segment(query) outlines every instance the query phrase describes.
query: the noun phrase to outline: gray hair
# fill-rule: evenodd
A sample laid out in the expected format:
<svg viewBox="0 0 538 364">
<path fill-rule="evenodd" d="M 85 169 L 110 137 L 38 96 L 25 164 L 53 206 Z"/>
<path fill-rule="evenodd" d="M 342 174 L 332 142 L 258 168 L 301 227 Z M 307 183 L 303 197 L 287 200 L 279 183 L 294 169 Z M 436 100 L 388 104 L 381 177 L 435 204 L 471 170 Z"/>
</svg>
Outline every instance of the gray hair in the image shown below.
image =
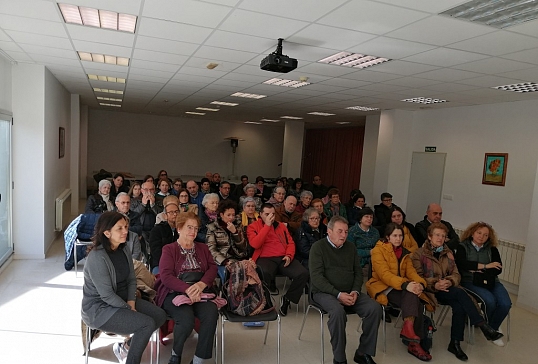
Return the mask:
<svg viewBox="0 0 538 364">
<path fill-rule="evenodd" d="M 247 183 L 244 187 L 243 190 L 246 194 L 247 192 L 247 190 L 251 188 L 255 190 L 257 189 L 255 188 L 257 188 L 255 184 L 251 183 Z"/>
<path fill-rule="evenodd" d="M 254 198 L 252 197 L 245 197 L 243 200 L 242 208 L 244 209 L 247 203 L 250 202 L 254 202 L 256 205 L 256 202 Z"/>
<path fill-rule="evenodd" d="M 126 196 L 130 198 L 128 194 L 125 192 L 122 192 L 118 193 L 118 194 L 115 199 L 115 202 L 118 202 L 120 197 L 122 196 Z"/>
<path fill-rule="evenodd" d="M 301 199 L 306 196 L 310 196 L 308 197 L 313 198 L 313 196 L 312 192 L 307 190 L 303 190 L 300 195 L 300 199 Z"/>
<path fill-rule="evenodd" d="M 104 179 L 100 181 L 99 182 L 99 189 L 105 185 L 105 183 L 106 185 L 107 183 L 110 188 L 112 185 L 112 184 L 109 180 L 105 179 Z"/>
<path fill-rule="evenodd" d="M 278 186 L 274 188 L 272 194 L 272 195 L 276 194 L 279 189 L 285 190 L 284 191 L 284 193 L 286 193 L 286 189 L 284 187 L 280 187 Z"/>
<path fill-rule="evenodd" d="M 219 196 L 215 193 L 210 193 L 205 195 L 202 201 L 202 204 L 205 208 L 206 203 L 210 202 L 208 201 L 214 199 L 218 201 L 219 200 Z"/>
<path fill-rule="evenodd" d="M 310 207 L 311 208 L 306 209 L 303 214 L 302 220 L 308 222 L 309 220 L 309 219 L 313 213 L 320 215 L 318 211 L 314 208 Z"/>
<path fill-rule="evenodd" d="M 327 228 L 333 230 L 334 226 L 336 222 L 340 222 L 345 224 L 348 225 L 348 220 L 341 216 L 336 215 L 338 216 L 333 216 L 330 220 L 327 225 Z"/>
</svg>

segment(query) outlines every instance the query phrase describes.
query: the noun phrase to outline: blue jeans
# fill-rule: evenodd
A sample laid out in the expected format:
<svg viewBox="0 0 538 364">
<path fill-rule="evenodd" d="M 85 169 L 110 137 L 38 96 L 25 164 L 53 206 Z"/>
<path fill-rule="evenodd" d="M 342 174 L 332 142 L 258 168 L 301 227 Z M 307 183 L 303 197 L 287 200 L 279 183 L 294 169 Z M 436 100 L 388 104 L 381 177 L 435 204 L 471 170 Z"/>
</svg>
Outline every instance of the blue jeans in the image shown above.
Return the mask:
<svg viewBox="0 0 538 364">
<path fill-rule="evenodd" d="M 512 303 L 508 293 L 504 286 L 500 282 L 496 282 L 492 290 L 488 290 L 487 288 L 479 287 L 472 284 L 472 282 L 461 282 L 462 286 L 476 293 L 483 299 L 486 305 L 486 311 L 488 319 L 488 323 L 493 329 L 498 330 L 501 324 L 509 313 Z"/>
</svg>

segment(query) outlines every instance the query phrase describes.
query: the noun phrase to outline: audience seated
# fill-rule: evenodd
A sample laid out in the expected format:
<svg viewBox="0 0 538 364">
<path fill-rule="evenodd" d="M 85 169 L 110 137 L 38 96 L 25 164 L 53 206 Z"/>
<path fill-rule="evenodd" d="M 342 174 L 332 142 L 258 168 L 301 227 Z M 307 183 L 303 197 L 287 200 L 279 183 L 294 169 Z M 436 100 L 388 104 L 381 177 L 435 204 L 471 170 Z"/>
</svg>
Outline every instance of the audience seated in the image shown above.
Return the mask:
<svg viewBox="0 0 538 364">
<path fill-rule="evenodd" d="M 246 184 L 246 185 L 242 187 L 245 194 L 244 196 L 240 196 L 239 199 L 239 209 L 241 210 L 243 205 L 246 198 L 249 197 L 253 198 L 254 201 L 256 205 L 256 211 L 260 211 L 262 203 L 262 201 L 260 197 L 255 196 L 256 192 L 256 185 L 249 183 Z"/>
<path fill-rule="evenodd" d="M 310 207 L 312 199 L 313 193 L 307 190 L 303 190 L 300 195 L 298 201 L 296 208 L 296 212 L 300 213 L 300 214 L 304 213 L 304 211 Z"/>
<path fill-rule="evenodd" d="M 292 280 L 292 282 L 286 293 L 281 296 L 280 305 L 280 314 L 286 317 L 290 302 L 298 303 L 301 296 L 308 281 L 309 276 L 308 272 L 295 257 L 295 244 L 286 227 L 275 220 L 275 210 L 274 206 L 268 203 L 263 203 L 260 215 L 261 218 L 249 225 L 247 229 L 248 242 L 255 250 L 252 258 L 263 272 L 263 277 L 265 282 L 268 286 L 277 274 L 285 275 Z"/>
<path fill-rule="evenodd" d="M 333 188 L 328 191 L 327 197 L 328 195 L 329 200 L 324 206 L 324 212 L 329 220 L 334 216 L 343 216 L 347 221 L 347 216 L 346 207 L 340 202 L 339 189 Z"/>
<path fill-rule="evenodd" d="M 191 203 L 190 202 L 190 197 L 189 193 L 186 189 L 180 188 L 178 191 L 179 209 L 181 214 L 182 213 L 191 211 L 196 215 L 200 214 L 199 213 L 199 209 L 197 204 Z"/>
<path fill-rule="evenodd" d="M 157 203 L 157 204 L 162 205 L 162 201 L 166 196 L 171 195 L 169 191 L 171 187 L 171 182 L 167 179 L 160 179 L 157 184 L 157 192 L 155 195 L 155 199 Z"/>
<path fill-rule="evenodd" d="M 125 180 L 123 174 L 119 173 L 116 173 L 113 178 L 110 192 L 111 198 L 115 198 L 120 192 L 127 192 L 129 191 L 129 187 L 125 184 Z"/>
<path fill-rule="evenodd" d="M 200 191 L 203 195 L 204 194 L 212 193 L 211 188 L 210 179 L 206 178 L 202 178 L 201 181 L 200 187 Z"/>
<path fill-rule="evenodd" d="M 153 176 L 151 175 L 146 175 L 143 180 L 142 183 L 147 182 L 151 182 L 154 186 L 155 188 L 155 180 Z"/>
<path fill-rule="evenodd" d="M 179 212 L 179 208 L 177 204 L 172 202 L 164 207 L 164 212 L 166 215 L 166 220 L 162 221 L 154 226 L 154 227 L 151 231 L 149 238 L 149 244 L 151 252 L 151 260 L 150 264 L 152 273 L 155 274 L 160 273 L 159 262 L 161 258 L 162 250 L 164 246 L 173 242 L 178 238 L 176 227 L 176 219 Z M 175 196 L 171 196 L 169 197 L 176 198 Z"/>
<path fill-rule="evenodd" d="M 111 182 L 105 179 L 104 179 L 99 182 L 98 188 L 98 192 L 88 197 L 85 209 L 85 214 L 92 213 L 102 213 L 106 211 L 113 211 L 114 207 L 113 203 L 110 199 Z"/>
<path fill-rule="evenodd" d="M 386 225 L 391 222 L 391 213 L 390 209 L 396 205 L 392 203 L 394 197 L 390 193 L 386 192 L 381 194 L 381 202 L 379 205 L 375 205 L 374 208 L 376 222 L 374 225 L 381 231 L 379 232 L 384 232 Z"/>
<path fill-rule="evenodd" d="M 284 187 L 274 187 L 273 192 L 271 198 L 266 202 L 271 204 L 277 209 L 282 205 L 286 196 L 286 191 Z"/>
<path fill-rule="evenodd" d="M 427 230 L 430 225 L 434 222 L 439 222 L 443 224 L 447 227 L 448 231 L 447 236 L 445 242 L 452 251 L 456 250 L 460 242 L 459 238 L 455 231 L 450 223 L 442 219 L 442 209 L 440 205 L 435 203 L 432 203 L 428 205 L 426 213 L 423 220 L 416 223 L 415 227 L 418 240 L 417 241 L 418 246 L 421 247 L 428 238 Z"/>
<path fill-rule="evenodd" d="M 313 199 L 311 203 L 311 206 L 317 210 L 319 214 L 321 219 L 321 223 L 322 223 L 325 225 L 327 225 L 328 221 L 327 217 L 324 212 L 324 205 L 321 199 L 317 198 L 319 199 Z"/>
<path fill-rule="evenodd" d="M 324 198 L 327 194 L 328 193 L 328 189 L 324 184 L 323 186 L 321 178 L 319 175 L 315 175 L 313 179 L 312 185 L 310 186 L 310 190 L 313 194 L 313 198 L 316 199 L 320 199 Z"/>
<path fill-rule="evenodd" d="M 220 184 L 218 193 L 217 194 L 218 196 L 220 201 L 223 200 L 228 199 L 230 196 L 231 184 L 227 181 L 225 181 Z"/>
<path fill-rule="evenodd" d="M 498 276 L 502 271 L 502 263 L 500 254 L 497 248 L 497 234 L 490 224 L 482 222 L 477 222 L 472 224 L 463 232 L 461 237 L 462 241 L 459 246 L 456 252 L 456 263 L 461 276 L 461 285 L 480 296 L 485 303 L 488 323 L 493 329 L 498 331 L 501 324 L 509 313 L 512 303 L 509 295 L 506 289 L 499 280 Z M 493 343 L 499 346 L 504 346 L 503 339 L 493 340 Z"/>
<path fill-rule="evenodd" d="M 256 208 L 256 202 L 253 197 L 247 197 L 243 199 L 243 204 L 242 211 L 240 215 L 241 221 L 243 227 L 244 233 L 245 238 L 247 242 L 248 256 L 252 257 L 253 252 L 253 248 L 248 244 L 247 227 L 252 223 L 259 219 L 259 214 Z"/>
<path fill-rule="evenodd" d="M 303 180 L 300 178 L 296 178 L 293 183 L 288 190 L 287 196 L 294 196 L 298 201 L 300 198 L 301 194 L 303 191 Z"/>
<path fill-rule="evenodd" d="M 189 180 L 186 184 L 186 187 L 188 191 L 189 195 L 189 199 L 191 204 L 196 204 L 198 207 L 198 211 L 200 211 L 203 207 L 202 203 L 205 193 L 199 191 L 199 187 L 197 183 L 193 180 Z"/>
<path fill-rule="evenodd" d="M 168 181 L 171 186 L 172 180 L 169 178 L 166 170 L 161 170 L 157 175 L 157 176 L 156 180 L 159 181 L 162 179 L 164 179 Z M 157 185 L 156 187 L 158 188 L 159 186 Z"/>
<path fill-rule="evenodd" d="M 366 266 L 370 264 L 371 249 L 373 249 L 380 237 L 378 230 L 372 226 L 374 212 L 369 208 L 364 208 L 360 210 L 358 217 L 358 221 L 349 231 L 349 240 L 355 244 L 357 252 L 360 258 L 360 264 L 364 271 L 364 276 L 368 276 L 367 274 L 368 270 Z"/>
<path fill-rule="evenodd" d="M 131 200 L 127 193 L 121 192 L 115 197 L 115 202 L 116 210 L 129 218 L 129 230 L 135 233 L 140 237 L 142 233 L 142 226 L 140 222 L 140 215 L 138 212 L 130 210 Z"/>
<path fill-rule="evenodd" d="M 414 226 L 406 221 L 406 215 L 400 207 L 393 205 L 390 209 L 391 214 L 390 218 L 392 223 L 395 223 L 401 226 L 403 230 L 403 238 L 402 247 L 406 249 L 412 253 L 418 249 L 418 245 L 414 237 L 416 233 Z"/>
<path fill-rule="evenodd" d="M 170 194 L 177 196 L 179 195 L 179 191 L 182 187 L 183 189 L 183 182 L 181 178 L 175 178 L 172 183 L 172 187 L 170 191 L 169 190 Z"/>
<path fill-rule="evenodd" d="M 130 190 L 129 188 L 128 194 L 130 198 L 131 206 L 130 205 L 131 210 L 136 211 L 138 210 L 142 200 L 141 183 L 136 181 L 131 184 Z"/>
<path fill-rule="evenodd" d="M 354 194 L 351 199 L 351 204 L 352 205 L 347 207 L 347 215 L 348 221 L 350 226 L 356 224 L 359 211 L 366 206 L 365 200 L 365 196 L 361 194 Z"/>
<path fill-rule="evenodd" d="M 240 201 L 240 197 L 245 196 L 247 192 L 243 189 L 249 184 L 249 180 L 247 175 L 242 175 L 241 178 L 241 184 L 238 184 L 231 193 L 231 198 L 237 203 L 241 202 Z"/>
<path fill-rule="evenodd" d="M 178 197 L 173 195 L 168 195 L 170 196 L 165 197 L 162 202 L 163 204 L 163 210 L 167 205 L 168 205 L 172 203 L 179 207 L 179 199 Z M 157 214 L 155 224 L 159 224 L 164 221 L 167 221 L 167 215 L 165 211 L 164 210 L 161 212 Z"/>
<path fill-rule="evenodd" d="M 255 196 L 260 198 L 262 201 L 262 203 L 267 202 L 271 197 L 272 191 L 271 193 L 271 188 L 270 188 L 264 184 L 265 182 L 263 177 L 261 176 L 257 176 L 255 182 L 257 189 Z"/>
<path fill-rule="evenodd" d="M 285 225 L 288 229 L 291 237 L 295 236 L 297 229 L 300 227 L 302 219 L 302 214 L 294 210 L 297 203 L 297 199 L 293 196 L 288 196 L 284 201 L 284 203 L 279 207 L 275 209 L 276 215 L 275 220 Z"/>
<path fill-rule="evenodd" d="M 215 221 L 217 217 L 217 209 L 219 202 L 219 196 L 215 193 L 210 193 L 205 195 L 202 202 L 203 208 L 199 211 L 199 215 L 201 222 L 198 232 L 197 236 L 196 241 L 201 242 L 206 242 L 207 225 Z"/>
<path fill-rule="evenodd" d="M 210 189 L 212 193 L 218 193 L 220 188 L 221 181 L 221 177 L 219 173 L 214 173 L 211 181 L 210 188 Z"/>
<path fill-rule="evenodd" d="M 306 269 L 308 269 L 308 263 L 310 251 L 312 246 L 315 242 L 324 238 L 327 236 L 327 228 L 320 220 L 321 218 L 319 212 L 313 208 L 307 208 L 302 216 L 302 222 L 294 237 L 294 242 L 295 240 L 297 249 L 296 256 Z"/>
<path fill-rule="evenodd" d="M 140 220 L 142 227 L 142 235 L 146 242 L 150 241 L 149 240 L 149 236 L 150 232 L 153 228 L 156 222 L 156 217 L 163 209 L 162 204 L 157 204 L 154 195 L 155 191 L 155 187 L 153 182 L 149 181 L 144 182 L 141 187 L 142 195 L 141 203 L 136 207 L 135 211 L 140 213 Z"/>
</svg>

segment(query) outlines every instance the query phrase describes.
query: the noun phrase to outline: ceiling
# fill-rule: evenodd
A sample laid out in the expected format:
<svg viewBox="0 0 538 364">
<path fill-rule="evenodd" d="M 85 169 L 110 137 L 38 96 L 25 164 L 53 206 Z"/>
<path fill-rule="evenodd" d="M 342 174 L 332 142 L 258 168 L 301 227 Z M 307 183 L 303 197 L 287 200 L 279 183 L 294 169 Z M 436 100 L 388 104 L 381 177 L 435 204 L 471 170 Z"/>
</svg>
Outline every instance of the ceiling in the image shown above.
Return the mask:
<svg viewBox="0 0 538 364">
<path fill-rule="evenodd" d="M 95 108 L 186 117 L 193 119 L 244 122 L 265 119 L 280 120 L 271 125 L 282 125 L 282 116 L 302 117 L 308 127 L 333 125 L 337 122 L 361 123 L 368 114 L 380 113 L 350 110 L 345 107 L 363 106 L 381 109 L 398 109 L 441 108 L 525 100 L 538 98 L 538 92 L 520 93 L 497 90 L 493 86 L 538 81 L 538 20 L 531 21 L 502 30 L 438 15 L 443 11 L 465 2 L 457 0 L 381 0 L 377 1 L 355 0 L 270 0 L 180 0 L 67 0 L 59 2 L 130 14 L 138 16 L 135 34 L 64 23 L 56 0 L 0 0 L 0 53 L 12 62 L 44 64 L 71 93 L 80 94 L 83 103 Z M 389 58 L 389 62 L 361 70 L 342 66 L 323 64 L 316 62 L 341 50 Z M 283 53 L 299 60 L 298 69 L 286 74 L 263 71 L 259 69 L 260 60 L 276 49 L 277 38 L 284 38 Z M 90 52 L 130 58 L 129 66 L 111 65 L 80 60 L 76 51 Z M 96 97 L 118 97 L 93 91 L 93 87 L 124 90 L 120 107 L 100 106 Z M 274 77 L 296 80 L 305 76 L 311 84 L 297 89 L 261 84 Z M 235 107 L 221 106 L 220 111 L 197 115 L 184 114 L 200 107 L 213 107 L 212 100 L 239 103 Z M 443 99 L 449 102 L 426 105 L 400 101 L 414 96 Z M 125 84 L 88 80 L 87 73 L 126 78 Z M 268 97 L 257 100 L 229 96 L 236 92 L 262 94 Z M 311 111 L 335 114 L 331 116 L 308 115 Z M 209 62 L 218 63 L 212 71 L 206 67 Z"/>
</svg>

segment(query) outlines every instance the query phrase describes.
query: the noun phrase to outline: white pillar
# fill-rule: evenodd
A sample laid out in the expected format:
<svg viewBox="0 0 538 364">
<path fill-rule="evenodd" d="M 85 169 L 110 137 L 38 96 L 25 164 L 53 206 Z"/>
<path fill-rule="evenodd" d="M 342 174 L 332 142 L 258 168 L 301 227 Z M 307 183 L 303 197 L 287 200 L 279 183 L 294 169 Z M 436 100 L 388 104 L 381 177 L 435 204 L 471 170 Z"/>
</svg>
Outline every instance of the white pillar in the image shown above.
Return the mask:
<svg viewBox="0 0 538 364">
<path fill-rule="evenodd" d="M 79 196 L 76 197 L 77 201 L 80 198 L 87 198 L 87 181 L 88 169 L 87 165 L 88 145 L 88 116 L 89 110 L 87 105 L 80 105 L 80 131 L 79 129 L 80 136 L 79 143 L 80 141 L 79 151 L 80 155 L 79 176 Z M 74 210 L 78 212 L 78 209 Z"/>
<path fill-rule="evenodd" d="M 70 186 L 72 194 L 71 195 L 71 215 L 78 216 L 79 200 L 79 187 L 80 147 L 80 99 L 78 94 L 71 94 L 71 117 L 70 138 L 71 142 L 70 159 Z"/>
<path fill-rule="evenodd" d="M 288 177 L 297 178 L 301 176 L 304 137 L 304 122 L 294 121 L 286 121 L 285 126 L 283 151 L 281 175 Z"/>
</svg>

